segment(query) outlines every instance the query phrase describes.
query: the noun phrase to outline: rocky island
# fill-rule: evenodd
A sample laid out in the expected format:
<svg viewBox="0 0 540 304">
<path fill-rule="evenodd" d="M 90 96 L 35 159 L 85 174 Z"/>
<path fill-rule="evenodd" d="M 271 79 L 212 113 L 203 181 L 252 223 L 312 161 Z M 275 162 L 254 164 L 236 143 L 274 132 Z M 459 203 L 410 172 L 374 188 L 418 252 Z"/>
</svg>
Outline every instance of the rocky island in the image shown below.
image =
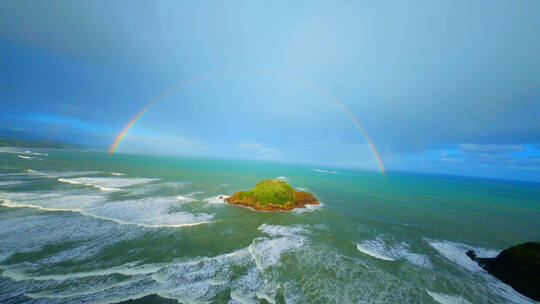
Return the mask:
<svg viewBox="0 0 540 304">
<path fill-rule="evenodd" d="M 226 203 L 248 207 L 256 210 L 269 211 L 288 211 L 297 208 L 303 207 L 310 204 L 315 205 L 319 204 L 316 198 L 310 193 L 302 191 L 298 191 L 293 188 L 286 182 L 282 180 L 270 179 L 261 181 L 252 189 L 248 191 L 243 191 L 237 192 L 230 197 L 225 199 Z"/>
<path fill-rule="evenodd" d="M 509 285 L 522 294 L 537 301 L 540 301 L 540 242 L 529 242 L 511 247 L 503 251 L 494 258 L 483 258 L 477 257 L 474 251 L 467 251 L 467 255 L 489 273 L 503 282 Z"/>
</svg>

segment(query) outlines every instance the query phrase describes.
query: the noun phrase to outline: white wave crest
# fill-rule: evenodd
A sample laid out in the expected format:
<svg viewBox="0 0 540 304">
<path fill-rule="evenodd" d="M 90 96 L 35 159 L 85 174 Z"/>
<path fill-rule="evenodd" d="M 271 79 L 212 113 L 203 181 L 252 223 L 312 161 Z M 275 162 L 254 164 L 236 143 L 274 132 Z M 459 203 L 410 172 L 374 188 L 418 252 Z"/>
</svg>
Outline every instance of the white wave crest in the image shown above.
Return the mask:
<svg viewBox="0 0 540 304">
<path fill-rule="evenodd" d="M 302 248 L 307 240 L 303 237 L 296 236 L 294 237 L 286 236 L 277 238 L 269 239 L 261 238 L 263 239 L 256 239 L 249 247 L 249 251 L 253 258 L 259 270 L 263 271 L 269 267 L 279 264 L 283 253 L 292 251 Z"/>
<path fill-rule="evenodd" d="M 216 195 L 218 196 L 209 197 L 202 200 L 208 203 L 215 204 L 226 204 L 225 199 L 231 197 L 227 195 Z"/>
<path fill-rule="evenodd" d="M 491 249 L 480 248 L 471 246 L 465 244 L 457 243 L 446 241 L 429 241 L 428 243 L 443 256 L 447 259 L 466 269 L 470 271 L 482 271 L 482 268 L 474 261 L 469 258 L 465 253 L 469 250 L 473 250 L 480 257 L 495 257 L 499 252 L 499 251 Z"/>
<path fill-rule="evenodd" d="M 426 290 L 427 294 L 432 297 L 435 301 L 441 304 L 470 304 L 470 302 L 459 296 L 455 295 L 449 295 L 440 293 L 436 293 L 428 290 Z"/>
<path fill-rule="evenodd" d="M 118 188 L 129 187 L 135 185 L 144 184 L 155 181 L 160 179 L 150 178 L 115 178 L 107 177 L 109 178 L 91 177 L 81 177 L 79 178 L 59 178 L 58 181 L 71 184 L 75 184 L 89 186 L 97 188 L 103 191 L 116 191 L 121 190 Z"/>
<path fill-rule="evenodd" d="M 316 205 L 312 204 L 304 205 L 304 206 L 300 208 L 296 208 L 291 211 L 294 213 L 299 213 L 310 212 L 321 209 L 324 205 L 323 203 L 319 201 L 319 204 Z"/>
<path fill-rule="evenodd" d="M 72 177 L 77 176 L 90 175 L 100 173 L 99 171 L 38 171 L 30 169 L 28 169 L 25 171 L 33 175 L 36 175 L 47 178 Z"/>
<path fill-rule="evenodd" d="M 16 156 L 22 159 L 32 159 L 41 160 L 41 158 L 28 156 L 20 155 L 18 155 Z"/>
<path fill-rule="evenodd" d="M 82 185 L 91 186 L 99 189 L 103 191 L 116 191 L 121 190 L 116 188 L 111 188 L 98 185 L 84 182 L 75 180 L 74 179 L 60 178 L 59 177 L 58 181 L 71 184 L 78 185 Z"/>
<path fill-rule="evenodd" d="M 194 214 L 186 211 L 177 210 L 174 208 L 180 206 L 177 198 L 173 197 L 155 197 L 117 201 L 107 201 L 103 196 L 97 195 L 82 195 L 47 193 L 20 193 L 0 192 L 1 202 L 1 206 L 12 208 L 33 208 L 53 212 L 77 212 L 89 216 L 101 219 L 113 221 L 120 224 L 125 224 L 156 228 L 161 227 L 184 227 L 210 223 L 213 218 L 213 215 L 205 213 Z"/>
<path fill-rule="evenodd" d="M 321 173 L 335 174 L 339 173 L 337 171 L 329 170 L 314 168 L 313 168 L 310 170 Z"/>
<path fill-rule="evenodd" d="M 177 199 L 184 202 L 191 202 L 196 200 L 192 198 L 187 196 L 177 195 L 179 196 L 176 196 Z"/>
<path fill-rule="evenodd" d="M 298 226 L 287 226 L 273 225 L 269 225 L 264 223 L 258 227 L 258 230 L 270 236 L 296 236 L 300 234 L 304 234 L 308 232 L 307 231 L 304 227 Z"/>
<path fill-rule="evenodd" d="M 45 207 L 37 205 L 27 204 L 12 202 L 8 200 L 2 199 L 0 205 L 5 207 L 14 208 L 32 208 L 41 210 L 45 211 L 49 211 L 54 212 L 52 211 L 63 212 L 81 212 L 83 211 L 79 209 L 67 208 L 57 208 Z"/>
<path fill-rule="evenodd" d="M 50 280 L 59 281 L 70 279 L 83 278 L 97 276 L 107 276 L 113 274 L 119 274 L 132 276 L 142 274 L 150 274 L 154 273 L 163 267 L 162 265 L 149 264 L 143 265 L 137 265 L 134 263 L 129 263 L 124 265 L 112 268 L 81 272 L 76 272 L 65 274 L 41 275 L 31 275 L 16 269 L 7 269 L 1 274 L 4 276 L 16 281 L 28 280 L 41 281 L 46 281 Z"/>
<path fill-rule="evenodd" d="M 16 185 L 24 183 L 24 181 L 0 181 L 0 186 L 9 186 Z"/>
<path fill-rule="evenodd" d="M 181 227 L 190 226 L 208 223 L 212 220 L 213 216 L 205 213 L 194 214 L 187 212 L 172 209 L 179 204 L 175 197 L 151 197 L 131 200 L 114 201 L 95 207 L 87 211 L 89 214 L 103 218 L 113 220 L 123 224 L 132 224 L 150 227 Z"/>
<path fill-rule="evenodd" d="M 466 270 L 483 274 L 487 284 L 487 286 L 492 293 L 502 298 L 504 298 L 506 303 L 537 303 L 520 294 L 512 288 L 484 271 L 477 263 L 469 258 L 465 253 L 469 250 L 473 250 L 478 257 L 488 258 L 492 258 L 497 256 L 499 252 L 498 250 L 476 247 L 464 244 L 447 241 L 429 241 L 427 242 L 443 256 Z"/>
<path fill-rule="evenodd" d="M 69 194 L 47 193 L 37 192 L 33 193 L 17 192 L 1 192 L 0 195 L 3 206 L 13 208 L 33 208 L 48 211 L 77 212 L 83 212 L 84 209 L 91 208 L 96 205 L 105 202 L 104 197 L 97 195 L 75 195 Z"/>
<path fill-rule="evenodd" d="M 48 156 L 48 154 L 46 153 L 33 152 L 32 154 L 34 155 L 43 156 Z"/>
<path fill-rule="evenodd" d="M 371 256 L 382 260 L 391 261 L 402 259 L 405 259 L 414 265 L 426 268 L 431 268 L 432 266 L 430 261 L 428 257 L 424 255 L 412 252 L 409 249 L 409 245 L 403 242 L 396 244 L 392 245 L 388 245 L 378 236 L 375 240 L 367 240 L 361 243 L 357 244 L 357 249 L 361 252 Z"/>
<path fill-rule="evenodd" d="M 249 252 L 256 264 L 258 269 L 262 271 L 271 266 L 278 265 L 280 261 L 282 253 L 293 251 L 302 248 L 307 241 L 306 236 L 300 235 L 307 232 L 305 228 L 297 226 L 285 226 L 262 224 L 258 229 L 263 232 L 274 238 L 256 238 L 248 248 Z"/>
<path fill-rule="evenodd" d="M 24 151 L 14 147 L 3 147 L 5 148 L 0 148 L 0 153 L 6 153 L 23 154 L 27 154 L 41 156 L 48 156 L 48 154 L 46 153 L 33 152 L 28 150 L 24 150 Z"/>
<path fill-rule="evenodd" d="M 362 243 L 357 244 L 357 249 L 361 252 L 370 256 L 374 257 L 378 259 L 389 261 L 393 261 L 395 259 L 384 255 L 385 250 L 386 252 L 386 247 L 382 241 L 378 239 L 374 240 L 369 240 L 365 241 Z"/>
</svg>

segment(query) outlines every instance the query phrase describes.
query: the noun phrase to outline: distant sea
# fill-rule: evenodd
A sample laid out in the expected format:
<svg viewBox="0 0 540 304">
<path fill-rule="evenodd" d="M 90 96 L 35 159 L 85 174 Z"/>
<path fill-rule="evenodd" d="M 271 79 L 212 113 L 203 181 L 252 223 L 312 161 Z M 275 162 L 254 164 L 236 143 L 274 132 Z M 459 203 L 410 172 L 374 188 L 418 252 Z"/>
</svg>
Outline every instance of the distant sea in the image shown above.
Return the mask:
<svg viewBox="0 0 540 304">
<path fill-rule="evenodd" d="M 412 174 L 375 172 L 260 162 L 148 156 L 82 151 L 1 148 L 0 158 L 0 303 L 111 303 L 155 294 L 184 303 L 534 303 L 482 270 L 464 254 L 471 248 L 480 256 L 491 257 L 510 246 L 527 241 L 540 241 L 540 184 L 523 182 Z M 322 202 L 320 206 L 288 212 L 260 212 L 225 204 L 220 196 L 251 188 L 259 181 L 267 178 L 285 178 L 293 187 L 311 192 Z"/>
</svg>

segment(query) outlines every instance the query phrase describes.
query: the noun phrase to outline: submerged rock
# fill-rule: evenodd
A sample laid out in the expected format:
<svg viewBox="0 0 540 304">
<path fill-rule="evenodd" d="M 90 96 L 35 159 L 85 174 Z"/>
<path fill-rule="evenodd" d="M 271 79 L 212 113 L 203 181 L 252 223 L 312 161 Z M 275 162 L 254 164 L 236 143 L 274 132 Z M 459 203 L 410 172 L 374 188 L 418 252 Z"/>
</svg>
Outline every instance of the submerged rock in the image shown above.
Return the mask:
<svg viewBox="0 0 540 304">
<path fill-rule="evenodd" d="M 151 294 L 140 298 L 132 299 L 127 300 L 115 303 L 116 304 L 176 304 L 180 303 L 178 301 L 174 299 L 170 299 L 162 297 L 156 294 Z"/>
<path fill-rule="evenodd" d="M 528 242 L 511 247 L 503 251 L 496 258 L 480 258 L 476 256 L 475 252 L 471 250 L 466 253 L 472 260 L 477 261 L 479 265 L 489 273 L 512 287 L 517 291 L 526 296 L 540 302 L 540 242 Z"/>
<path fill-rule="evenodd" d="M 288 183 L 282 180 L 272 179 L 260 181 L 252 190 L 237 192 L 229 198 L 224 199 L 227 203 L 249 207 L 258 210 L 270 211 L 289 210 L 311 204 L 317 205 L 319 203 L 313 195 L 307 192 L 301 191 L 297 191 L 291 187 Z"/>
</svg>

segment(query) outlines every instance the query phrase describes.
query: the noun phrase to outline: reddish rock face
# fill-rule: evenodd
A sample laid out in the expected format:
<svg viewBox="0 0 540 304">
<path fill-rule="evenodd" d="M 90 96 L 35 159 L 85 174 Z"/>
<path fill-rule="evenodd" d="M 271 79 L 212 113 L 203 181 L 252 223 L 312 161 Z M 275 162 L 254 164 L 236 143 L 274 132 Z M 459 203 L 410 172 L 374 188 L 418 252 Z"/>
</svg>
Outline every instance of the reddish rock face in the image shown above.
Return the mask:
<svg viewBox="0 0 540 304">
<path fill-rule="evenodd" d="M 262 211 L 289 211 L 294 209 L 303 207 L 309 204 L 316 205 L 320 204 L 315 197 L 311 194 L 307 192 L 299 191 L 294 191 L 294 201 L 288 202 L 284 205 L 279 205 L 270 203 L 263 205 L 258 202 L 246 197 L 247 198 L 240 198 L 240 194 L 243 192 L 237 192 L 229 198 L 225 199 L 226 202 L 230 204 L 243 206 Z"/>
</svg>

